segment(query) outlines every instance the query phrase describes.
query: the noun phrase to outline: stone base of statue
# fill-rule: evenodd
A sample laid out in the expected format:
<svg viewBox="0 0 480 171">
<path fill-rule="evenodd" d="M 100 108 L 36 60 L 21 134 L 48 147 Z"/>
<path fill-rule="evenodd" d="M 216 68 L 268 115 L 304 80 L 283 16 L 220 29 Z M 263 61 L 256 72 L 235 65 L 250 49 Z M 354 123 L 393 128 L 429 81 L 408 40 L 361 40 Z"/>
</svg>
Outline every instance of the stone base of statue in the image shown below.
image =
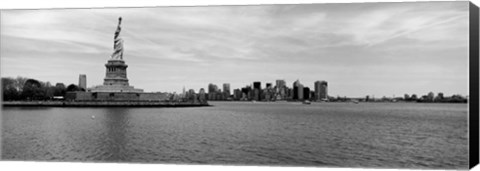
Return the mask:
<svg viewBox="0 0 480 171">
<path fill-rule="evenodd" d="M 104 84 L 99 86 L 94 87 L 87 90 L 87 91 L 92 92 L 143 92 L 143 89 L 137 89 L 132 86 L 130 86 L 128 81 L 127 74 L 127 69 L 128 65 L 126 65 L 124 60 L 118 59 L 109 59 L 105 65 L 106 69 L 106 75 L 104 79 Z"/>
</svg>

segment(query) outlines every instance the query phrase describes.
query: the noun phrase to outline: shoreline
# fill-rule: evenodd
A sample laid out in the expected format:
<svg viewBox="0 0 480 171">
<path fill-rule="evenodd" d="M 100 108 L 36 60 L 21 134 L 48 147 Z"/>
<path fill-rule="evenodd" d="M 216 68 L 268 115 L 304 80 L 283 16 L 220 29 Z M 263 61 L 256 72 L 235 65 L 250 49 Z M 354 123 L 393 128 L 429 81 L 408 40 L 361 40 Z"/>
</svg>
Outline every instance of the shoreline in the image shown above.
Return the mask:
<svg viewBox="0 0 480 171">
<path fill-rule="evenodd" d="M 206 107 L 213 106 L 206 103 L 181 102 L 171 102 L 149 101 L 2 101 L 2 107 Z"/>
</svg>

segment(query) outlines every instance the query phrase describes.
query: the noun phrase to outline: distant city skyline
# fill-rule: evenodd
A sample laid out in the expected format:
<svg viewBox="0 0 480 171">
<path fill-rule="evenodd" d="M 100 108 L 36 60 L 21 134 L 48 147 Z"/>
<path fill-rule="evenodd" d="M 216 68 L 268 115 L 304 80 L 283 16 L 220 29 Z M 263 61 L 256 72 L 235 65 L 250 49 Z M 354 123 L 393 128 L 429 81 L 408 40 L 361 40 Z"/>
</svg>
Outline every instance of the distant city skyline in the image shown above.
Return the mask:
<svg viewBox="0 0 480 171">
<path fill-rule="evenodd" d="M 298 79 L 306 87 L 313 89 L 315 81 L 328 80 L 328 95 L 335 96 L 363 97 L 368 95 L 377 97 L 410 94 L 424 95 L 429 92 L 468 95 L 468 2 L 419 2 L 413 3 L 318 4 L 243 6 L 129 8 L 46 10 L 16 10 L 2 11 L 1 49 L 1 77 L 23 76 L 54 83 L 77 84 L 80 74 L 86 74 L 87 87 L 102 84 L 105 73 L 104 65 L 113 51 L 112 42 L 118 16 L 123 18 L 122 36 L 125 41 L 124 59 L 129 66 L 128 73 L 130 84 L 148 91 L 176 92 L 181 94 L 183 87 L 197 91 L 201 88 L 208 90 L 208 83 L 217 84 L 221 90 L 226 82 L 231 92 L 259 80 L 264 88 L 266 82 L 275 85 L 276 80 L 284 80 L 289 87 Z"/>
</svg>

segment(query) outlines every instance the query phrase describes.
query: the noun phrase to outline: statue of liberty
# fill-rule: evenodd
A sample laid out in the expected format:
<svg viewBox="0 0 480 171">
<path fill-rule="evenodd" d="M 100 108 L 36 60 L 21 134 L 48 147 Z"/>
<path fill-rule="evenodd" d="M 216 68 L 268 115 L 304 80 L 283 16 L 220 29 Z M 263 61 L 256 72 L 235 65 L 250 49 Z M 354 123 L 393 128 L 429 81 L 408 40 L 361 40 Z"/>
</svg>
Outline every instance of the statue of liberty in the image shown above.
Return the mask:
<svg viewBox="0 0 480 171">
<path fill-rule="evenodd" d="M 114 51 L 112 55 L 111 54 L 111 59 L 122 60 L 123 60 L 123 39 L 120 37 L 121 25 L 122 18 L 120 17 L 119 16 L 119 20 L 118 24 L 116 32 L 115 30 L 114 43 Z"/>
</svg>

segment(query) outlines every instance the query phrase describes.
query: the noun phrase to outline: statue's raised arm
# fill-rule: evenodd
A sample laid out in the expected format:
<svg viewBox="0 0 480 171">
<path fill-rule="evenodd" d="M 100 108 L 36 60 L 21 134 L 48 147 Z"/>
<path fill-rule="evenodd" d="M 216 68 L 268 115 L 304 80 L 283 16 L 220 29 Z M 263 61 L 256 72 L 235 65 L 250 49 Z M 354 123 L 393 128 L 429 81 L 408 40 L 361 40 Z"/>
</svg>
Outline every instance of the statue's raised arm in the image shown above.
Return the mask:
<svg viewBox="0 0 480 171">
<path fill-rule="evenodd" d="M 123 18 L 119 17 L 118 25 L 116 31 L 115 30 L 114 43 L 114 51 L 112 55 L 111 54 L 111 59 L 123 60 L 123 40 L 120 36 L 121 28 L 121 23 L 122 19 Z"/>
</svg>

